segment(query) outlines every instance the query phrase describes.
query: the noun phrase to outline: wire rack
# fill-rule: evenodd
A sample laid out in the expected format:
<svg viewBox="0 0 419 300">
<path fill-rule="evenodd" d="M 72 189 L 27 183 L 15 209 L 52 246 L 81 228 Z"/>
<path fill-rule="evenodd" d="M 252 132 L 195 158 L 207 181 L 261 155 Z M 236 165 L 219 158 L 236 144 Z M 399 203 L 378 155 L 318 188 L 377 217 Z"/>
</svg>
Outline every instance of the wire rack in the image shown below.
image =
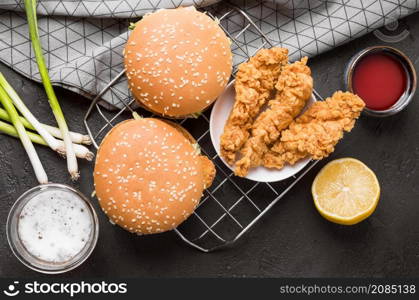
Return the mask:
<svg viewBox="0 0 419 300">
<path fill-rule="evenodd" d="M 317 161 L 312 161 L 302 170 L 297 174 L 289 179 L 274 183 L 260 183 L 238 177 L 221 161 L 214 148 L 211 141 L 209 127 L 210 110 L 206 110 L 198 119 L 191 118 L 175 121 L 184 127 L 195 137 L 201 148 L 202 152 L 213 160 L 217 170 L 217 174 L 212 186 L 205 191 L 203 197 L 195 211 L 187 220 L 174 230 L 179 237 L 189 245 L 203 252 L 209 252 L 232 245 L 250 230 L 270 209 L 274 205 L 315 165 Z M 232 51 L 234 55 L 234 61 L 233 78 L 239 64 L 252 56 L 261 48 L 275 46 L 273 42 L 265 35 L 259 26 L 242 10 L 236 7 L 231 7 L 218 19 L 222 28 L 232 41 Z M 132 108 L 135 101 L 132 97 L 120 101 L 123 108 L 113 113 L 105 110 L 98 104 L 103 94 L 110 89 L 124 76 L 125 71 L 122 71 L 95 97 L 85 115 L 84 123 L 96 149 L 104 136 L 114 125 L 127 118 L 135 111 L 139 114 L 146 117 L 154 115 L 144 110 Z M 232 34 L 225 25 L 226 17 L 233 14 L 242 20 L 235 25 L 240 24 L 241 28 Z M 250 47 L 244 36 L 249 30 L 255 39 L 259 39 L 257 48 Z M 93 125 L 88 123 L 93 114 L 99 114 L 104 124 L 99 126 L 96 117 Z M 314 90 L 315 97 L 321 99 L 320 95 Z M 208 15 L 215 19 L 213 14 L 207 11 Z"/>
</svg>

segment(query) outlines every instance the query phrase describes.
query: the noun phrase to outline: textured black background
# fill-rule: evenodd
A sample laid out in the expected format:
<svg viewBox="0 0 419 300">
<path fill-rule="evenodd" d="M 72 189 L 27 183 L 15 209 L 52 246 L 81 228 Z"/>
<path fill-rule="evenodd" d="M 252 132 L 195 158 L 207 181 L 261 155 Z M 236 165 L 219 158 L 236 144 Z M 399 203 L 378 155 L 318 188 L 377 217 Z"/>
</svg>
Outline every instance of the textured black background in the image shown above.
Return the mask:
<svg viewBox="0 0 419 300">
<path fill-rule="evenodd" d="M 383 119 L 375 119 L 362 116 L 356 127 L 339 145 L 333 155 L 319 164 L 283 199 L 272 210 L 243 240 L 230 249 L 209 254 L 203 254 L 186 246 L 174 233 L 169 233 L 146 237 L 137 237 L 109 224 L 107 219 L 94 203 L 99 215 L 101 231 L 97 247 L 91 257 L 80 268 L 60 276 L 77 278 L 92 277 L 189 277 L 200 276 L 315 277 L 346 277 L 419 276 L 419 187 L 418 183 L 419 149 L 419 96 L 416 96 L 407 109 L 396 116 Z M 323 219 L 316 211 L 309 191 L 314 177 L 320 168 L 331 159 L 348 156 L 360 159 L 376 172 L 382 187 L 382 195 L 376 211 L 369 219 L 355 226 L 347 227 L 333 224 Z M 24 267 L 13 255 L 7 243 L 5 229 L 7 214 L 14 201 L 21 193 L 37 184 L 30 165 L 20 142 L 12 138 L 0 135 L 0 277 L 24 277 L 41 276 Z M 330 96 L 335 90 L 344 88 L 342 79 L 345 64 L 352 55 L 363 48 L 372 45 L 383 44 L 372 33 L 362 38 L 310 60 L 314 76 L 316 89 L 324 96 Z M 0 64 L 0 69 L 42 122 L 53 124 L 53 118 L 42 86 L 24 78 Z M 38 147 L 40 156 L 46 167 L 51 181 L 73 185 L 87 195 L 92 193 L 92 163 L 80 162 L 81 178 L 78 183 L 72 184 L 67 174 L 65 162 L 45 147 Z M 61 89 L 56 89 L 70 126 L 75 131 L 84 131 L 82 119 L 89 102 L 80 96 Z M 401 22 L 410 30 L 411 35 L 405 40 L 395 45 L 406 53 L 419 70 L 419 14 L 414 14 Z"/>
</svg>

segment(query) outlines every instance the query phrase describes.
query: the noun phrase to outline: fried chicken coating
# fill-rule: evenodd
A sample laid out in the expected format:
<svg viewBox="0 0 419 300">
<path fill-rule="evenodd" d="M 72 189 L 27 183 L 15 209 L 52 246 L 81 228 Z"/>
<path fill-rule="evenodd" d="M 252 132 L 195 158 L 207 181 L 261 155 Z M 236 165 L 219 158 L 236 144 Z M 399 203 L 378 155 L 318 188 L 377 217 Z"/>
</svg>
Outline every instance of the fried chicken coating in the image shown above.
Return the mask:
<svg viewBox="0 0 419 300">
<path fill-rule="evenodd" d="M 262 49 L 255 54 L 249 61 L 240 65 L 237 72 L 235 84 L 236 98 L 234 105 L 226 124 L 221 139 L 220 146 L 221 154 L 229 164 L 234 164 L 236 153 L 243 145 L 249 137 L 249 131 L 253 123 L 255 117 L 258 115 L 261 108 L 266 102 L 270 95 L 277 81 L 282 67 L 288 63 L 288 50 L 284 48 L 274 47 L 269 49 Z"/>
<path fill-rule="evenodd" d="M 275 98 L 269 101 L 269 107 L 257 117 L 251 131 L 251 136 L 246 142 L 241 150 L 242 158 L 236 163 L 235 174 L 242 177 L 246 176 L 250 168 L 258 166 L 263 164 L 263 156 L 269 150 L 269 146 L 273 144 L 281 136 L 281 131 L 287 128 L 291 123 L 295 117 L 297 117 L 305 106 L 313 91 L 313 80 L 310 69 L 307 65 L 307 57 L 303 57 L 300 61 L 284 66 L 279 76 L 277 84 L 275 85 L 276 93 Z"/>
<path fill-rule="evenodd" d="M 360 97 L 351 93 L 339 91 L 333 94 L 333 96 L 325 100 L 314 103 L 311 107 L 291 124 L 288 129 L 282 132 L 280 140 L 275 143 L 270 150 L 264 157 L 264 166 L 270 168 L 275 168 L 279 169 L 283 168 L 286 163 L 294 164 L 301 159 L 308 157 L 317 160 L 324 158 L 334 151 L 334 147 L 343 136 L 344 131 L 351 131 L 365 104 Z"/>
<path fill-rule="evenodd" d="M 212 184 L 216 175 L 216 171 L 214 163 L 206 156 L 204 155 L 200 155 L 199 158 L 201 161 L 203 167 L 204 181 L 205 188 L 209 188 Z"/>
</svg>

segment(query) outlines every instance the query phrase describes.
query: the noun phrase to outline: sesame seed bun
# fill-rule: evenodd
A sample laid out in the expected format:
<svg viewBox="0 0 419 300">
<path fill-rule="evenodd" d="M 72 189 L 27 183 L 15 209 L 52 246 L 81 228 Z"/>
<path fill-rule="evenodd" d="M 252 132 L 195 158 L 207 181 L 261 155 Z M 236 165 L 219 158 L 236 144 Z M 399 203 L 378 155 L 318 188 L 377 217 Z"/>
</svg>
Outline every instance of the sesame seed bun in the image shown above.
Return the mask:
<svg viewBox="0 0 419 300">
<path fill-rule="evenodd" d="M 232 69 L 232 56 L 230 48 L 230 41 L 216 22 L 208 16 L 196 10 L 192 7 L 187 8 L 163 9 L 145 16 L 136 25 L 129 38 L 124 51 L 125 68 L 130 90 L 140 105 L 151 111 L 160 115 L 176 118 L 180 118 L 203 111 L 221 94 L 229 80 Z"/>
<path fill-rule="evenodd" d="M 144 118 L 142 119 L 124 121 L 113 128 L 103 140 L 97 154 L 94 172 L 94 178 L 96 194 L 102 209 L 112 222 L 131 232 L 141 234 L 150 234 L 168 231 L 176 227 L 192 214 L 202 196 L 204 188 L 211 184 L 215 174 L 214 164 L 205 157 L 200 155 L 195 146 L 195 141 L 188 138 L 180 131 L 166 122 L 155 118 Z"/>
</svg>

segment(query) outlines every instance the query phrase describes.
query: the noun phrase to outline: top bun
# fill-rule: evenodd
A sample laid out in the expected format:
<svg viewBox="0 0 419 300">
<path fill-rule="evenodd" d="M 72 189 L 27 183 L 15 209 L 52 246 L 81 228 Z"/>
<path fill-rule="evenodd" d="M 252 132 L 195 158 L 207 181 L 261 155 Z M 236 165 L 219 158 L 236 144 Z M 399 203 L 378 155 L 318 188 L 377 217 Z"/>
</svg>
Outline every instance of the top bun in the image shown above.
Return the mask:
<svg viewBox="0 0 419 300">
<path fill-rule="evenodd" d="M 151 111 L 160 115 L 178 118 L 201 112 L 213 102 L 222 92 L 229 80 L 232 69 L 232 56 L 230 48 L 230 41 L 216 21 L 191 7 L 174 9 L 163 9 L 145 16 L 142 20 L 136 23 L 135 28 L 130 35 L 124 51 L 125 66 L 130 89 L 139 104 Z"/>
<path fill-rule="evenodd" d="M 199 202 L 205 188 L 212 184 L 215 174 L 215 167 L 207 157 L 200 155 L 194 143 L 184 129 L 177 128 L 164 121 L 151 118 L 144 118 L 137 120 L 130 120 L 120 123 L 109 132 L 101 143 L 96 159 L 94 174 L 95 191 L 101 207 L 111 220 L 128 231 L 140 234 L 149 234 L 167 231 L 176 227 L 192 213 Z"/>
</svg>

